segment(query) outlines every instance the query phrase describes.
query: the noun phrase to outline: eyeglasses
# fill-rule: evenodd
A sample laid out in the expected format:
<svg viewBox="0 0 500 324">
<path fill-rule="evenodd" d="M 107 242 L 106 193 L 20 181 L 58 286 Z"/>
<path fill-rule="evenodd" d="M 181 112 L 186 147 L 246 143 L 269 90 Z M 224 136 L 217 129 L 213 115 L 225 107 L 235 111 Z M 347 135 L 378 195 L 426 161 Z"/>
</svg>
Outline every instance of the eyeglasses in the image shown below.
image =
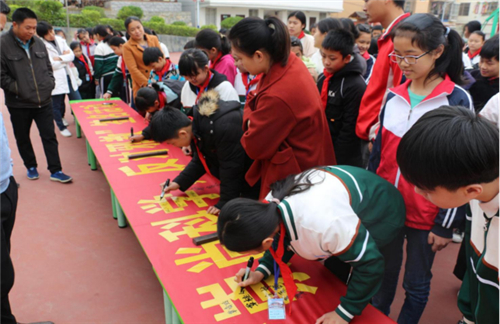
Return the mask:
<svg viewBox="0 0 500 324">
<path fill-rule="evenodd" d="M 407 64 L 412 65 L 416 64 L 418 59 L 430 53 L 430 51 L 428 51 L 418 56 L 409 55 L 405 56 L 401 56 L 394 53 L 389 54 L 389 59 L 390 57 L 391 62 L 399 64 L 403 59 Z"/>
</svg>

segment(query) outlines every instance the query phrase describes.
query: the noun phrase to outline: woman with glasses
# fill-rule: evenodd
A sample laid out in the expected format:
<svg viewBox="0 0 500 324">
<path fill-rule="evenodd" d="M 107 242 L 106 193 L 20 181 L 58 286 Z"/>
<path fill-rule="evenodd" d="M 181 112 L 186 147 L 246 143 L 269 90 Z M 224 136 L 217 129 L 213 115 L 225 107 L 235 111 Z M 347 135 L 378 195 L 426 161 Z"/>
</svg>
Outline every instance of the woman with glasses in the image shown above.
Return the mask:
<svg viewBox="0 0 500 324">
<path fill-rule="evenodd" d="M 444 105 L 451 106 L 462 106 L 473 109 L 470 97 L 464 89 L 457 85 L 462 83 L 463 62 L 461 49 L 463 45 L 460 35 L 455 31 L 445 27 L 439 19 L 429 14 L 415 14 L 398 24 L 393 35 L 394 50 L 389 56 L 392 62 L 398 64 L 407 81 L 398 87 L 389 90 L 380 115 L 380 125 L 370 158 L 369 169 L 390 182 L 400 191 L 405 201 L 406 209 L 406 220 L 404 229 L 399 241 L 392 245 L 394 258 L 386 263 L 386 271 L 400 270 L 402 263 L 403 248 L 405 237 L 407 242 L 407 256 L 403 286 L 406 291 L 406 299 L 399 316 L 398 323 L 418 323 L 426 305 L 430 291 L 431 269 L 436 252 L 444 248 L 452 239 L 452 230 L 464 217 L 464 209 L 440 209 L 415 192 L 414 186 L 402 177 L 396 159 L 397 148 L 403 136 L 421 116 Z M 393 300 L 398 278 L 397 272 L 392 283 L 383 286 L 373 300 L 373 304 L 387 315 L 391 304 L 384 301 Z"/>
</svg>

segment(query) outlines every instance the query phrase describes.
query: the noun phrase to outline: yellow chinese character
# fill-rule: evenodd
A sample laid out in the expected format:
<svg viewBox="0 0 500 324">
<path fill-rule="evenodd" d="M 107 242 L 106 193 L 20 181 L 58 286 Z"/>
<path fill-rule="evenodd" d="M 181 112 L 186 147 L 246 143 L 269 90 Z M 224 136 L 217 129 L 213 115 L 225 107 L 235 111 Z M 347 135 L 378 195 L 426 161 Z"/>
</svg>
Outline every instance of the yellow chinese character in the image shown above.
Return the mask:
<svg viewBox="0 0 500 324">
<path fill-rule="evenodd" d="M 101 122 L 97 119 L 95 120 L 91 120 L 90 123 L 91 126 L 102 126 L 115 125 L 119 125 L 127 123 L 136 123 L 135 119 L 131 117 L 128 117 L 130 118 L 124 120 L 120 120 Z M 108 118 L 109 116 L 108 117 L 107 115 L 102 118 Z"/>
<path fill-rule="evenodd" d="M 151 149 L 155 148 L 160 145 L 162 144 L 151 141 L 145 141 L 138 143 L 132 143 L 128 141 L 127 142 L 117 143 L 106 144 L 107 149 L 111 152 L 130 151 L 132 151 L 136 149 Z"/>
<path fill-rule="evenodd" d="M 197 207 L 202 208 L 206 208 L 210 206 L 203 199 L 216 200 L 220 196 L 214 193 L 210 194 L 206 194 L 198 195 L 195 191 L 189 190 L 184 193 L 188 196 L 173 197 L 172 194 L 166 194 L 165 199 L 160 201 L 158 196 L 153 197 L 153 200 L 140 200 L 137 204 L 142 205 L 141 208 L 150 214 L 154 214 L 163 210 L 165 213 L 169 213 L 181 211 L 188 206 L 187 202 L 191 202 L 195 203 Z M 175 207 L 170 203 L 169 198 L 173 201 L 172 202 L 177 207 Z M 168 220 L 167 222 L 172 221 Z"/>
<path fill-rule="evenodd" d="M 116 134 L 114 133 L 110 130 L 101 130 L 94 132 L 98 135 L 100 135 L 99 137 L 99 141 L 102 142 L 129 142 L 129 139 L 130 133 L 120 133 Z M 137 133 L 140 134 L 141 132 Z"/>
<path fill-rule="evenodd" d="M 176 163 L 179 159 L 169 159 L 162 163 L 154 163 L 137 165 L 138 170 L 134 170 L 128 166 L 118 168 L 128 176 L 134 176 L 148 174 L 164 172 L 171 171 L 180 171 L 184 169 L 186 165 L 181 165 Z"/>
</svg>

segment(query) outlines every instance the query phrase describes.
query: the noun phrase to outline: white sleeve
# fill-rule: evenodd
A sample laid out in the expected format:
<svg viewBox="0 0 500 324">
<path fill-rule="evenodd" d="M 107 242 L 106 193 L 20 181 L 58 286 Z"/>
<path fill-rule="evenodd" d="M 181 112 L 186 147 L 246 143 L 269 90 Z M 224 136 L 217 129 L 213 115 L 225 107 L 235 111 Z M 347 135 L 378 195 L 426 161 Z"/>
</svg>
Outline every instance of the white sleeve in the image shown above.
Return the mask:
<svg viewBox="0 0 500 324">
<path fill-rule="evenodd" d="M 490 99 L 483 108 L 480 112 L 479 114 L 492 122 L 498 127 L 499 123 L 499 100 L 500 98 L 498 93 Z"/>
<path fill-rule="evenodd" d="M 63 52 L 69 50 L 70 52 L 71 53 L 67 54 L 60 55 L 61 60 L 66 63 L 71 62 L 74 60 L 74 54 L 72 50 L 70 49 L 65 40 L 57 36 L 56 35 L 56 39 L 58 43 L 60 46 L 61 52 Z"/>
<path fill-rule="evenodd" d="M 195 103 L 196 97 L 189 85 L 189 82 L 185 82 L 185 83 L 181 91 L 181 102 L 184 108 L 191 108 Z"/>
<path fill-rule="evenodd" d="M 223 81 L 222 83 L 218 85 L 215 89 L 219 94 L 221 100 L 226 101 L 238 101 L 239 103 L 239 96 L 238 94 L 232 85 L 227 81 Z"/>
<path fill-rule="evenodd" d="M 466 53 L 462 53 L 462 57 L 464 65 L 464 69 L 471 69 L 472 67 L 471 61 Z"/>
<path fill-rule="evenodd" d="M 242 95 L 246 95 L 246 90 L 242 80 L 242 75 L 238 68 L 237 70 L 237 74 L 235 78 L 234 87 L 238 94 L 239 95 L 244 96 Z"/>
<path fill-rule="evenodd" d="M 160 46 L 165 58 L 169 58 L 170 56 L 169 51 L 166 45 L 162 43 L 160 43 Z"/>
</svg>

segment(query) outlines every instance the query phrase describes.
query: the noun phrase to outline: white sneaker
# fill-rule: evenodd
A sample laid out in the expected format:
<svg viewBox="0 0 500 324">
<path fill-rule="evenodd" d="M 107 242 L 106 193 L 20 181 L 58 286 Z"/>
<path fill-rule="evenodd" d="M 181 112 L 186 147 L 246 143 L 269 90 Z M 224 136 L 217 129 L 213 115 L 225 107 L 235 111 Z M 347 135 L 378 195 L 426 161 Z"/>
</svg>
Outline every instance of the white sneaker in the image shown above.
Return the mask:
<svg viewBox="0 0 500 324">
<path fill-rule="evenodd" d="M 69 126 L 69 125 L 68 121 L 64 118 L 62 118 L 62 122 L 64 126 Z"/>
<path fill-rule="evenodd" d="M 72 134 L 67 128 L 65 129 L 60 131 L 61 135 L 65 137 L 71 137 L 72 135 Z"/>
</svg>

